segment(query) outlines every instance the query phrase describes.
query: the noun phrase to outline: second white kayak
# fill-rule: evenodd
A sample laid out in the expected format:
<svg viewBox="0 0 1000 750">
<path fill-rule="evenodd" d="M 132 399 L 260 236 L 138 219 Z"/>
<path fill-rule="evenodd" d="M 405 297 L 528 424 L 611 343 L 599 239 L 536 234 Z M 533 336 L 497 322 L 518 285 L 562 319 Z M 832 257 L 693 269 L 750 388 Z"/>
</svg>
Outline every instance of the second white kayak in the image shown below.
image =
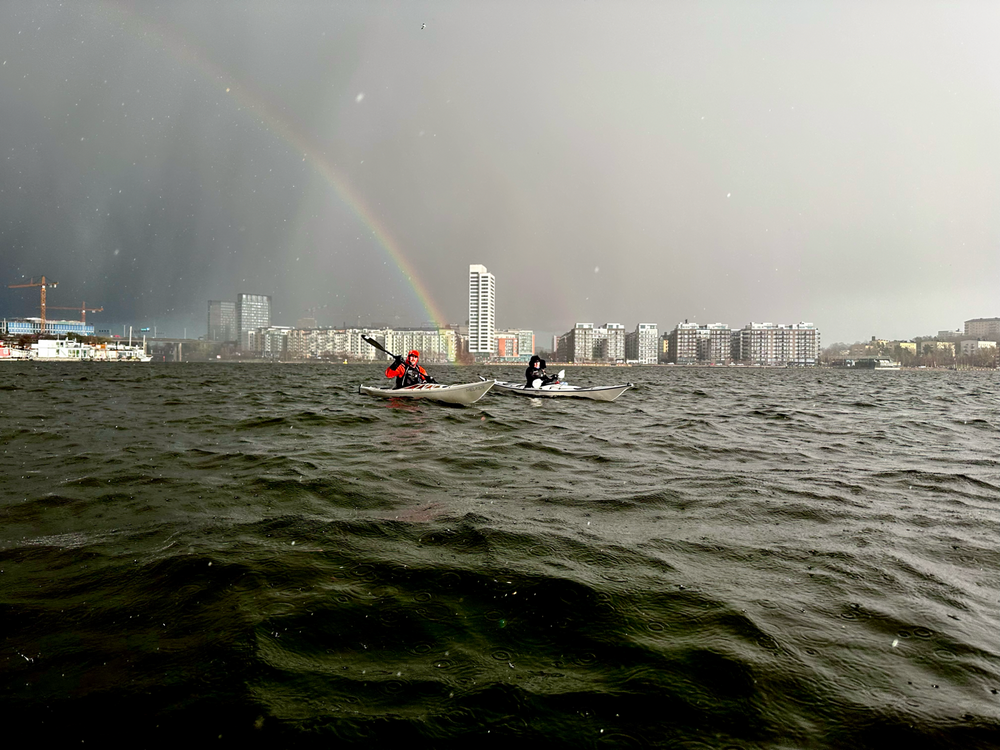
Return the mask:
<svg viewBox="0 0 1000 750">
<path fill-rule="evenodd" d="M 560 382 L 531 389 L 522 383 L 496 381 L 497 389 L 513 394 L 537 398 L 552 398 L 556 397 L 586 399 L 602 401 L 613 401 L 629 388 L 634 386 L 630 383 L 608 386 L 580 387 Z"/>
</svg>

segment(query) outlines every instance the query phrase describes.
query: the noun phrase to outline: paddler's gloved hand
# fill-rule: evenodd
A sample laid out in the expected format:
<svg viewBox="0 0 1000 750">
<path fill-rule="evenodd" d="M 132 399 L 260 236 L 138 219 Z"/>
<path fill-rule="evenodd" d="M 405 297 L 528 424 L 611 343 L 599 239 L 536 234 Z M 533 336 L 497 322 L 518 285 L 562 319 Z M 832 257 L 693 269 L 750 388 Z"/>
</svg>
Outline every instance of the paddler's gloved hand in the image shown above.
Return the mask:
<svg viewBox="0 0 1000 750">
<path fill-rule="evenodd" d="M 438 382 L 431 376 L 427 376 L 426 378 L 426 382 L 435 384 Z"/>
<path fill-rule="evenodd" d="M 403 360 L 401 356 L 396 356 L 392 362 L 392 369 L 396 369 L 403 364 Z"/>
</svg>

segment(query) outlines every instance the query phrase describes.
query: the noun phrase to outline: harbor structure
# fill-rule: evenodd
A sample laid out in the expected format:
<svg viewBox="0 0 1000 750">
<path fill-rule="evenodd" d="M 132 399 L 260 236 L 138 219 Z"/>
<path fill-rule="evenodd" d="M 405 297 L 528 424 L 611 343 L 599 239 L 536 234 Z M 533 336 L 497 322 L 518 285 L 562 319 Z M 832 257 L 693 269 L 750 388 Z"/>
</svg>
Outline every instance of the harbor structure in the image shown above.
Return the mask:
<svg viewBox="0 0 1000 750">
<path fill-rule="evenodd" d="M 469 319 L 468 350 L 474 357 L 489 358 L 495 351 L 495 305 L 496 299 L 495 278 L 484 265 L 472 264 L 469 268 Z"/>
</svg>

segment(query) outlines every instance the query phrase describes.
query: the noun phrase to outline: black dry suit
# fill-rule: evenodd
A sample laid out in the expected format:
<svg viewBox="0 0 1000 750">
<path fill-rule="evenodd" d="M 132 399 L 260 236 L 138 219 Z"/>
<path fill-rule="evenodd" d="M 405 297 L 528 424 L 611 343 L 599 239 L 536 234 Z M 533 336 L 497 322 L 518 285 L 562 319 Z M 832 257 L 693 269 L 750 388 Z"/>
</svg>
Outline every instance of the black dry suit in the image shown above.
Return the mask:
<svg viewBox="0 0 1000 750">
<path fill-rule="evenodd" d="M 535 388 L 534 381 L 538 379 L 542 379 L 540 385 L 545 385 L 556 381 L 557 378 L 545 375 L 546 362 L 537 355 L 533 355 L 530 360 L 525 372 L 526 384 L 526 388 Z"/>
</svg>

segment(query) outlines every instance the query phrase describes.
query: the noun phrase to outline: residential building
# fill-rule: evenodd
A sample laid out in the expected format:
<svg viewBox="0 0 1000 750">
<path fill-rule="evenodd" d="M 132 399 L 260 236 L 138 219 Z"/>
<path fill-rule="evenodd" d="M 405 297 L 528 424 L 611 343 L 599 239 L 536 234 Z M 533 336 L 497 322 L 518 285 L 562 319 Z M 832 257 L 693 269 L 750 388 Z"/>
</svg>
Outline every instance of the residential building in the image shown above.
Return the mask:
<svg viewBox="0 0 1000 750">
<path fill-rule="evenodd" d="M 1000 338 L 1000 318 L 978 318 L 965 321 L 964 326 L 964 333 L 966 337 L 972 337 L 985 339 L 988 338 L 993 339 Z"/>
<path fill-rule="evenodd" d="M 495 277 L 482 265 L 469 265 L 469 353 L 484 359 L 489 357 L 495 352 Z"/>
<path fill-rule="evenodd" d="M 534 352 L 534 331 L 512 329 L 510 330 L 496 332 L 495 357 L 500 360 L 520 360 L 527 361 Z"/>
<path fill-rule="evenodd" d="M 962 340 L 960 344 L 962 356 L 972 356 L 983 350 L 990 349 L 997 350 L 997 342 L 990 340 Z"/>
<path fill-rule="evenodd" d="M 743 364 L 763 366 L 817 365 L 820 350 L 820 334 L 812 323 L 783 324 L 765 323 L 750 323 L 741 330 L 733 332 L 733 359 Z"/>
<path fill-rule="evenodd" d="M 595 362 L 625 362 L 625 342 L 626 336 L 624 325 L 616 323 L 607 323 L 599 328 L 590 323 L 577 323 L 575 327 L 558 339 L 556 353 L 560 361 L 580 363 Z"/>
<path fill-rule="evenodd" d="M 598 361 L 613 362 L 625 362 L 625 342 L 626 332 L 623 324 L 615 323 L 607 323 L 602 327 L 594 328 L 595 346 L 593 360 Z"/>
<path fill-rule="evenodd" d="M 626 361 L 642 364 L 656 364 L 658 360 L 658 346 L 659 336 L 656 323 L 639 323 L 635 331 L 625 335 L 625 357 Z"/>
<path fill-rule="evenodd" d="M 207 340 L 215 342 L 234 342 L 239 339 L 237 323 L 236 303 L 231 301 L 209 300 L 208 305 L 208 313 Z"/>
<path fill-rule="evenodd" d="M 594 348 L 595 340 L 594 325 L 590 323 L 577 323 L 575 327 L 559 338 L 558 347 L 556 354 L 559 361 L 577 363 L 592 362 L 594 358 Z"/>
<path fill-rule="evenodd" d="M 421 353 L 421 364 L 434 363 L 453 362 L 457 360 L 458 346 L 458 338 L 456 330 L 448 328 L 440 329 L 436 328 L 426 329 L 402 330 L 384 329 L 384 346 L 389 350 L 404 357 L 407 352 L 416 349 Z"/>
<path fill-rule="evenodd" d="M 728 325 L 719 323 L 702 325 L 686 322 L 678 324 L 669 335 L 669 362 L 676 364 L 730 364 L 732 360 L 732 332 Z"/>
<path fill-rule="evenodd" d="M 535 333 L 531 330 L 522 330 L 513 331 L 517 334 L 517 345 L 518 357 L 526 360 L 536 353 L 535 346 Z"/>
</svg>

